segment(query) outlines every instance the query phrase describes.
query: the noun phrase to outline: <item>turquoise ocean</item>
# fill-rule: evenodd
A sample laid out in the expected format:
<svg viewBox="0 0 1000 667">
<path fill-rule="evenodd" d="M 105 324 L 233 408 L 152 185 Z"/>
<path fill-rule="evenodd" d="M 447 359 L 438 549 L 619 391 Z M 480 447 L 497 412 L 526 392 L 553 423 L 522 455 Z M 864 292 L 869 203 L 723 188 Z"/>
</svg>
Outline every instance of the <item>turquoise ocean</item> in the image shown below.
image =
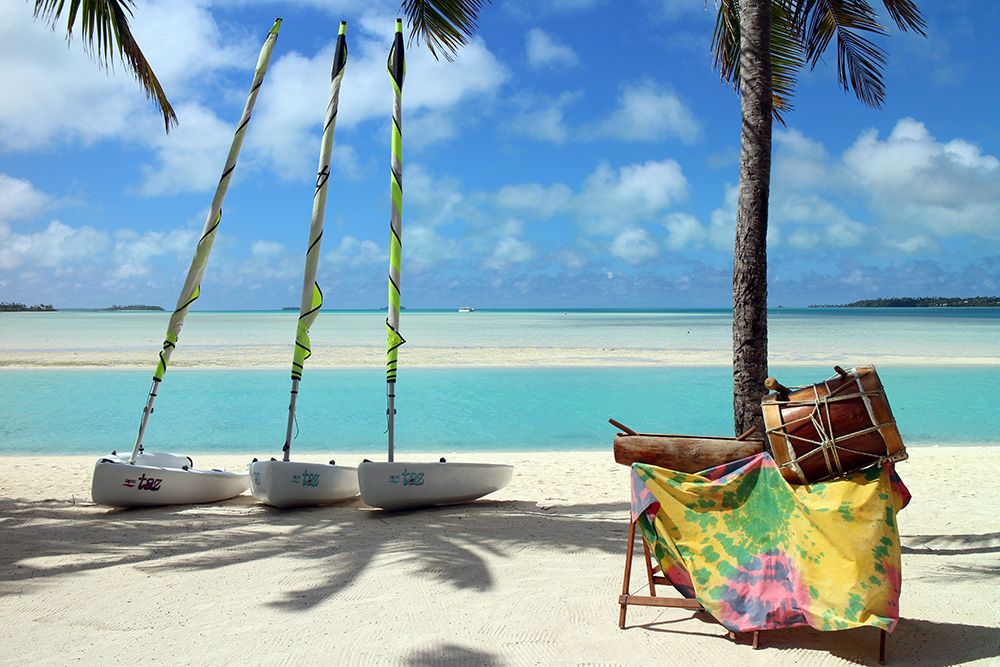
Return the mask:
<svg viewBox="0 0 1000 667">
<path fill-rule="evenodd" d="M 397 392 L 397 449 L 402 452 L 610 450 L 614 429 L 606 423 L 609 416 L 645 432 L 731 434 L 731 369 L 724 365 L 620 366 L 613 365 L 407 368 L 402 353 Z M 809 384 L 829 377 L 832 364 L 876 362 L 904 440 L 909 445 L 1000 444 L 1000 414 L 995 406 L 1000 390 L 1000 309 L 804 309 L 773 312 L 770 320 L 772 348 L 800 347 L 804 359 L 829 358 L 829 364 L 774 365 L 770 372 L 787 384 Z M 152 367 L 168 314 L 68 312 L 27 316 L 0 314 L 0 352 L 11 349 L 42 357 L 53 349 L 115 350 L 120 346 L 150 345 L 148 370 L 104 368 L 0 368 L 0 454 L 93 454 L 131 448 L 150 384 Z M 728 345 L 729 319 L 725 311 L 560 311 L 490 311 L 459 315 L 451 311 L 403 313 L 411 342 L 418 331 L 425 344 L 466 346 L 473 355 L 477 346 L 545 349 L 553 346 L 648 347 L 660 340 L 696 340 L 700 346 Z M 287 370 L 173 369 L 164 380 L 146 438 L 148 449 L 274 455 L 280 451 L 287 415 L 289 376 Z M 383 366 L 340 368 L 307 368 L 300 392 L 295 451 L 337 456 L 338 452 L 378 452 L 385 444 L 385 387 Z M 256 336 L 278 340 L 293 330 L 295 313 L 200 313 L 189 318 L 176 355 L 181 356 L 188 331 L 202 345 L 227 345 L 226 338 L 241 335 L 240 318 L 252 320 Z M 328 313 L 319 321 L 353 345 L 384 345 L 380 325 L 384 312 Z M 890 362 L 898 352 L 911 361 L 898 364 Z M 960 366 L 947 363 L 950 357 L 966 359 Z M 872 358 L 858 358 L 867 348 Z"/>
</svg>

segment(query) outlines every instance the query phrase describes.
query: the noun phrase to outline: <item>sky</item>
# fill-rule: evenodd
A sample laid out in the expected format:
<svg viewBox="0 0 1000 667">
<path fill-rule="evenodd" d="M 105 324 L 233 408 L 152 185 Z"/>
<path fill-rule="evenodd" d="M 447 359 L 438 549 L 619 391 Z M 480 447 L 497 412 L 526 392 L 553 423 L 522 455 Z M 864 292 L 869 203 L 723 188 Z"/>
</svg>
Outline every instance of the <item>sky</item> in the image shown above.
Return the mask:
<svg viewBox="0 0 1000 667">
<path fill-rule="evenodd" d="M 172 307 L 178 295 L 242 110 L 260 46 L 276 15 L 284 21 L 245 141 L 197 306 L 202 309 L 270 309 L 298 304 L 333 48 L 340 19 L 348 20 L 349 56 L 341 92 L 319 278 L 327 308 L 377 308 L 385 305 L 389 210 L 389 148 L 392 89 L 385 65 L 399 3 L 376 0 L 136 0 L 133 30 L 176 110 L 181 124 L 165 135 L 160 114 L 120 65 L 110 72 L 98 68 L 78 41 L 33 20 L 30 2 L 0 3 L 0 296 L 0 300 L 88 308 L 135 302 Z M 425 45 L 409 44 L 403 98 L 403 235 L 402 304 L 409 308 L 630 307 L 637 308 L 729 307 L 740 134 L 739 98 L 714 72 L 709 48 L 716 4 L 702 0 L 497 0 L 484 8 L 477 35 L 453 62 L 433 59 Z M 930 27 L 926 38 L 889 29 L 885 108 L 868 109 L 836 84 L 836 51 L 802 75 L 786 126 L 775 125 L 769 225 L 769 305 L 791 307 L 877 297 L 997 295 L 1000 291 L 1000 131 L 997 118 L 1000 3 L 920 1 Z"/>
</svg>

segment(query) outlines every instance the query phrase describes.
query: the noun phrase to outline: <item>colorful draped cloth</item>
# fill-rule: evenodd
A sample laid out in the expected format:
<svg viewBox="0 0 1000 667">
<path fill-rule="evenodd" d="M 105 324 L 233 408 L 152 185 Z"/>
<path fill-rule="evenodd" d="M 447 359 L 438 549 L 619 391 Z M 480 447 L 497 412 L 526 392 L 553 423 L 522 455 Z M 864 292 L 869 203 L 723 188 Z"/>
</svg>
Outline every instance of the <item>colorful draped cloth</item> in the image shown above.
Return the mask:
<svg viewBox="0 0 1000 667">
<path fill-rule="evenodd" d="M 835 630 L 872 625 L 892 632 L 897 622 L 901 579 L 899 539 L 895 516 L 911 497 L 890 464 L 857 472 L 844 479 L 805 486 L 791 486 L 784 480 L 772 458 L 765 453 L 691 475 L 639 463 L 632 465 L 632 513 L 664 574 L 683 596 L 697 599 L 709 613 L 729 630 L 741 632 L 808 625 L 820 630 Z"/>
</svg>

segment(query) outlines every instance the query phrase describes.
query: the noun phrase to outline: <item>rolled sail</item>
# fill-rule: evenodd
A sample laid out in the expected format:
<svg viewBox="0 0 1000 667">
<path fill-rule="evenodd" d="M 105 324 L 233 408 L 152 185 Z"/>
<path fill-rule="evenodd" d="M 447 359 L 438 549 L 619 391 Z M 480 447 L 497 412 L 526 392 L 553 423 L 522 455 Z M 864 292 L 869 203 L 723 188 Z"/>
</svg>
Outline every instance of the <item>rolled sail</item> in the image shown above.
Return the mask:
<svg viewBox="0 0 1000 667">
<path fill-rule="evenodd" d="M 304 276 L 299 318 L 297 327 L 291 374 L 293 380 L 301 379 L 305 362 L 311 355 L 309 331 L 318 314 L 323 302 L 322 292 L 316 280 L 325 215 L 325 211 L 336 120 L 338 111 L 340 90 L 348 55 L 346 39 L 346 23 L 342 20 L 335 49 L 328 104 L 326 112 L 316 181 Z"/>
<path fill-rule="evenodd" d="M 260 52 L 251 87 L 240 121 L 237 127 L 223 171 L 216 189 L 208 216 L 174 312 L 170 319 L 154 377 L 155 382 L 161 381 L 167 369 L 170 357 L 177 342 L 190 305 L 200 296 L 200 284 L 206 268 L 218 227 L 222 219 L 222 205 L 232 177 L 257 97 L 268 67 L 281 23 L 281 19 L 277 19 L 269 32 Z"/>
<path fill-rule="evenodd" d="M 387 62 L 387 68 L 394 87 L 394 100 L 392 116 L 391 151 L 391 172 L 390 263 L 388 277 L 387 358 L 387 383 L 395 382 L 396 378 L 398 349 L 405 341 L 399 332 L 400 302 L 402 193 L 402 158 L 401 109 L 402 91 L 405 74 L 405 61 L 402 34 L 402 21 L 397 19 L 394 39 Z"/>
<path fill-rule="evenodd" d="M 129 462 L 134 464 L 137 454 L 141 451 L 144 434 L 157 394 L 157 389 L 166 372 L 190 306 L 200 295 L 200 284 L 206 268 L 217 231 L 222 219 L 222 205 L 232 177 L 257 97 L 267 71 L 281 24 L 280 17 L 274 23 L 261 48 L 248 97 L 234 135 L 224 168 L 216 189 L 205 225 L 178 299 L 175 309 L 170 318 L 153 377 L 152 385 L 145 405 L 136 440 Z"/>
<path fill-rule="evenodd" d="M 394 39 L 387 62 L 387 68 L 394 87 L 391 144 L 391 175 L 390 260 L 388 276 L 387 359 L 387 416 L 388 460 L 393 462 L 394 448 L 395 385 L 397 371 L 398 349 L 405 341 L 399 331 L 400 304 L 401 243 L 402 203 L 402 156 L 401 111 L 402 91 L 405 74 L 405 62 L 401 20 L 397 18 Z"/>
</svg>

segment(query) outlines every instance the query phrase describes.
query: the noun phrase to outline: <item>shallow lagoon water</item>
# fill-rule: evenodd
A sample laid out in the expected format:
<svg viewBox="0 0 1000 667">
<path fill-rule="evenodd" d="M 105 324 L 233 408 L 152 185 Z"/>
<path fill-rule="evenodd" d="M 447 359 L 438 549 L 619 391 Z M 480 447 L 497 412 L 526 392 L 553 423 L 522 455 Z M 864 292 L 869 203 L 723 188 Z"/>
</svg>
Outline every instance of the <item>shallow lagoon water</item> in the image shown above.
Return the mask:
<svg viewBox="0 0 1000 667">
<path fill-rule="evenodd" d="M 606 421 L 610 416 L 641 431 L 725 435 L 731 432 L 731 370 L 717 367 L 603 368 L 485 369 L 414 369 L 400 376 L 397 391 L 397 451 L 420 453 L 502 450 L 525 451 L 608 449 L 615 431 Z M 10 371 L 0 372 L 0 453 L 77 454 L 131 449 L 150 382 L 150 373 L 139 371 Z M 289 375 L 281 371 L 181 371 L 169 373 L 162 386 L 146 439 L 149 449 L 185 452 L 216 451 L 275 457 L 280 452 L 287 415 Z M 879 370 L 900 430 L 907 445 L 960 444 L 1000 444 L 1000 416 L 994 408 L 994 397 L 1000 394 L 1000 369 L 989 367 L 950 369 L 905 367 Z M 338 452 L 380 451 L 385 445 L 385 381 L 381 369 L 322 370 L 308 372 L 301 386 L 295 451 L 337 456 Z M 826 368 L 771 369 L 787 383 L 810 383 L 830 375 Z"/>
</svg>

